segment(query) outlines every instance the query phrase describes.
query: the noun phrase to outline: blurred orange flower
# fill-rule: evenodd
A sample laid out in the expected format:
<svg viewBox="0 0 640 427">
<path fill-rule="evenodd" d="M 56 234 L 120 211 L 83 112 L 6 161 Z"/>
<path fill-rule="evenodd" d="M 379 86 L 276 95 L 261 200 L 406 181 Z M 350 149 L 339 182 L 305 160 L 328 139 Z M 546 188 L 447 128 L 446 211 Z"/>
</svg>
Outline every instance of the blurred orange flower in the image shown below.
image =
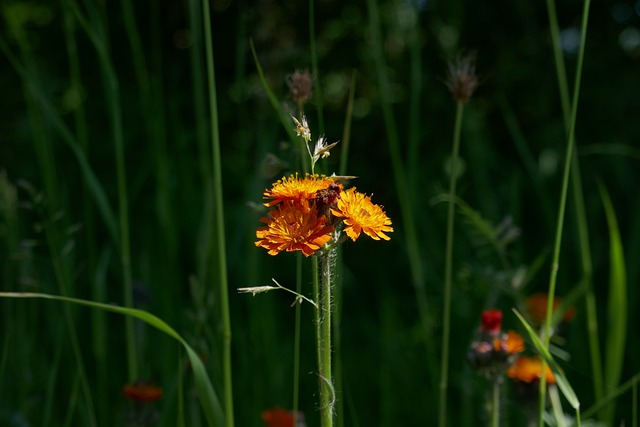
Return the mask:
<svg viewBox="0 0 640 427">
<path fill-rule="evenodd" d="M 499 352 L 502 348 L 508 354 L 510 355 L 523 352 L 525 348 L 524 341 L 521 336 L 514 331 L 510 330 L 500 338 L 494 338 L 494 350 Z"/>
<path fill-rule="evenodd" d="M 540 325 L 545 323 L 547 310 L 548 296 L 546 293 L 540 293 L 533 295 L 527 299 L 527 309 L 533 322 Z M 570 322 L 575 316 L 576 312 L 575 308 L 571 307 L 564 312 L 562 319 L 563 322 Z M 562 303 L 562 298 L 557 297 L 554 298 L 553 307 L 554 312 Z"/>
<path fill-rule="evenodd" d="M 132 384 L 128 384 L 123 387 L 123 394 L 127 397 L 133 400 L 141 402 L 148 402 L 160 399 L 163 394 L 163 389 L 150 382 L 136 382 Z"/>
<path fill-rule="evenodd" d="M 542 363 L 539 357 L 534 358 L 525 356 L 521 356 L 515 361 L 514 365 L 509 368 L 507 372 L 507 376 L 517 381 L 528 383 L 540 380 L 542 371 Z M 556 380 L 550 368 L 547 365 L 546 370 L 546 380 L 547 384 L 555 384 Z"/>
</svg>

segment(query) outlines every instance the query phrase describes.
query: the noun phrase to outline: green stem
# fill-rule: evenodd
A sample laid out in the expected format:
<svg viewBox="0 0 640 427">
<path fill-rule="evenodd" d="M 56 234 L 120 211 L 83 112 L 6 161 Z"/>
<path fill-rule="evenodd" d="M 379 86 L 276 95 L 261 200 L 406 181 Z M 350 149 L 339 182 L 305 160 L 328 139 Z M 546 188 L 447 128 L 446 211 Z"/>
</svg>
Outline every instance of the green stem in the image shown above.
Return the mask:
<svg viewBox="0 0 640 427">
<path fill-rule="evenodd" d="M 300 359 L 300 342 L 301 320 L 301 303 L 297 302 L 295 309 L 295 320 L 294 343 L 294 357 L 293 380 L 293 402 L 292 409 L 294 422 L 293 423 L 293 427 L 297 426 L 297 420 L 299 401 L 299 381 Z M 296 292 L 300 295 L 302 291 L 302 255 L 298 254 L 296 257 Z"/>
<path fill-rule="evenodd" d="M 491 423 L 491 427 L 499 427 L 500 423 L 500 388 L 501 382 L 499 377 L 498 379 L 494 379 L 492 389 L 492 404 Z"/>
<path fill-rule="evenodd" d="M 98 54 L 106 86 L 106 90 L 114 143 L 117 180 L 117 188 L 119 207 L 120 232 L 119 237 L 121 261 L 123 272 L 123 299 L 126 307 L 133 307 L 133 292 L 128 212 L 127 185 L 121 105 L 118 80 L 108 54 L 105 41 L 100 36 L 91 26 L 73 1 L 68 1 L 68 3 L 93 44 Z M 127 318 L 125 322 L 125 329 L 127 348 L 127 358 L 128 374 L 130 381 L 138 380 L 138 370 L 134 324 L 134 319 Z"/>
<path fill-rule="evenodd" d="M 589 340 L 594 391 L 596 402 L 603 397 L 602 382 L 602 368 L 598 332 L 597 312 L 593 287 L 591 253 L 588 237 L 588 231 L 578 157 L 575 149 L 572 160 L 572 168 L 571 172 L 577 225 L 580 245 L 580 251 L 582 266 L 582 281 L 587 284 L 587 289 L 585 301 L 587 317 L 587 328 Z M 567 78 L 561 47 L 560 33 L 554 0 L 547 0 L 547 10 L 549 18 L 553 50 L 564 121 L 567 133 L 569 133 L 571 111 Z"/>
<path fill-rule="evenodd" d="M 217 238 L 218 270 L 218 283 L 220 290 L 220 300 L 222 324 L 223 348 L 223 372 L 224 394 L 225 420 L 227 427 L 234 427 L 232 379 L 231 340 L 232 339 L 229 304 L 225 236 L 223 194 L 219 129 L 215 80 L 214 57 L 212 43 L 212 32 L 209 1 L 203 0 L 203 12 L 209 97 L 211 128 L 211 134 L 214 196 L 215 204 L 215 229 Z"/>
<path fill-rule="evenodd" d="M 319 368 L 320 386 L 320 400 L 321 422 L 322 427 L 333 427 L 335 396 L 332 374 L 331 363 L 331 323 L 332 301 L 332 281 L 333 265 L 335 261 L 335 250 L 319 255 L 320 273 L 320 279 L 321 283 L 319 307 L 320 315 L 320 337 L 319 348 L 322 362 Z"/>
<path fill-rule="evenodd" d="M 575 137 L 575 129 L 583 64 L 589 13 L 590 0 L 585 0 L 581 30 L 581 40 L 577 63 L 570 122 L 569 123 L 569 133 L 566 151 L 561 193 L 558 214 L 553 256 L 549 284 L 546 317 L 544 328 L 544 344 L 548 350 L 550 340 L 553 309 L 557 276 L 557 272 L 559 267 L 559 257 L 561 245 L 569 178 L 573 153 Z M 546 378 L 543 374 L 541 378 L 540 385 L 539 417 L 538 422 L 539 427 L 543 427 L 544 423 L 543 416 L 545 404 L 546 390 Z M 546 371 L 546 361 L 543 360 L 542 367 L 542 372 Z"/>
<path fill-rule="evenodd" d="M 456 111 L 451 161 L 448 213 L 446 242 L 445 255 L 445 274 L 444 293 L 442 349 L 441 364 L 441 370 L 439 390 L 440 394 L 439 417 L 439 427 L 446 427 L 447 409 L 448 370 L 449 364 L 450 320 L 452 280 L 453 239 L 454 229 L 454 216 L 458 161 L 462 120 L 464 108 L 464 103 L 458 101 Z"/>
</svg>

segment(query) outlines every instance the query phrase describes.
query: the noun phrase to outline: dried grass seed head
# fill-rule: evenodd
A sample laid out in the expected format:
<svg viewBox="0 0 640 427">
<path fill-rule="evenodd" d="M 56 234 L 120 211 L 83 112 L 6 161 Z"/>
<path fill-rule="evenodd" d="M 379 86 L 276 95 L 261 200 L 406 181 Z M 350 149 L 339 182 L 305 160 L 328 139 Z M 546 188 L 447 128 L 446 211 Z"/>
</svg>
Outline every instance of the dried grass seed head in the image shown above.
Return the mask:
<svg viewBox="0 0 640 427">
<path fill-rule="evenodd" d="M 479 84 L 479 80 L 476 74 L 476 53 L 472 52 L 464 55 L 459 55 L 454 63 L 449 63 L 449 75 L 446 81 L 447 86 L 451 92 L 454 98 L 457 102 L 466 103 L 472 96 Z"/>
<path fill-rule="evenodd" d="M 301 71 L 297 69 L 294 73 L 287 75 L 286 81 L 289 89 L 289 94 L 296 104 L 299 110 L 303 110 L 304 106 L 312 96 L 313 78 L 311 74 L 308 70 Z"/>
</svg>

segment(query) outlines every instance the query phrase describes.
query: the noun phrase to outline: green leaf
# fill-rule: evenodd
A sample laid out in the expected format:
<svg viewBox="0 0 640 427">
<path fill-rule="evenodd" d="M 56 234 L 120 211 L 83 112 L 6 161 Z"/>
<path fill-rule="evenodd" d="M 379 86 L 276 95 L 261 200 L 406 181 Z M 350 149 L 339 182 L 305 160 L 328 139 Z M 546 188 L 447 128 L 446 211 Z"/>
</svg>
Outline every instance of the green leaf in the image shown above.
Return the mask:
<svg viewBox="0 0 640 427">
<path fill-rule="evenodd" d="M 190 361 L 194 377 L 195 384 L 202 408 L 210 427 L 222 427 L 224 424 L 224 416 L 221 405 L 210 381 L 205 368 L 200 358 L 197 354 L 177 332 L 160 318 L 148 312 L 142 310 L 101 303 L 75 298 L 38 293 L 6 292 L 0 292 L 0 297 L 5 298 L 26 298 L 45 299 L 87 306 L 93 308 L 112 312 L 136 318 L 156 328 L 180 342 L 184 346 Z"/>
</svg>

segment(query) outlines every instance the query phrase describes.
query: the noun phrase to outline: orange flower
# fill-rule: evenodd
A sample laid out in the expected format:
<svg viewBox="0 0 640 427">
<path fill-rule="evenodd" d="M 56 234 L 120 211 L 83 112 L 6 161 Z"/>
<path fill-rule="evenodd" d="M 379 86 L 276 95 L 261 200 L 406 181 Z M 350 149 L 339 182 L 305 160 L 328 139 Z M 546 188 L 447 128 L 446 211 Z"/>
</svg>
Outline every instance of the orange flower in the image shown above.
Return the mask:
<svg viewBox="0 0 640 427">
<path fill-rule="evenodd" d="M 333 227 L 327 224 L 327 217 L 318 214 L 315 206 L 309 207 L 308 202 L 300 203 L 286 201 L 277 208 L 272 210 L 269 217 L 264 217 L 260 220 L 268 225 L 258 228 L 255 235 L 259 240 L 254 245 L 267 249 L 270 255 L 276 255 L 283 251 L 291 252 L 301 250 L 306 257 L 311 255 L 329 241 L 332 237 Z"/>
<path fill-rule="evenodd" d="M 345 226 L 344 230 L 349 237 L 354 241 L 358 238 L 361 232 L 376 240 L 391 240 L 384 232 L 393 232 L 392 223 L 380 206 L 372 203 L 370 197 L 355 191 L 355 186 L 341 193 L 340 197 L 337 201 L 337 209 L 330 209 L 334 216 L 344 218 L 344 222 Z"/>
<path fill-rule="evenodd" d="M 150 382 L 136 382 L 132 384 L 128 384 L 123 387 L 123 394 L 127 397 L 136 401 L 143 402 L 148 402 L 160 399 L 163 394 L 163 389 Z"/>
<path fill-rule="evenodd" d="M 300 202 L 316 198 L 316 191 L 326 189 L 335 181 L 324 176 L 314 175 L 306 175 L 304 179 L 299 179 L 297 174 L 281 179 L 274 183 L 271 189 L 267 189 L 263 194 L 263 198 L 270 201 L 263 204 L 268 207 L 276 205 L 285 201 L 295 201 Z"/>
<path fill-rule="evenodd" d="M 527 305 L 528 311 L 534 323 L 540 324 L 544 324 L 546 320 L 548 297 L 547 293 L 540 293 L 532 296 L 527 299 Z M 562 320 L 564 322 L 569 322 L 574 318 L 576 313 L 575 308 L 571 307 L 565 311 Z M 562 304 L 562 298 L 556 297 L 553 303 L 553 312 Z"/>
<path fill-rule="evenodd" d="M 524 341 L 520 335 L 510 329 L 503 337 L 502 339 L 496 338 L 494 340 L 494 350 L 497 351 L 503 350 L 510 355 L 523 352 L 525 348 Z"/>
<path fill-rule="evenodd" d="M 522 356 L 516 360 L 514 365 L 507 370 L 507 376 L 517 381 L 528 383 L 541 380 L 542 363 L 539 357 L 534 358 Z M 548 365 L 546 368 L 546 380 L 547 384 L 553 384 L 557 381 Z"/>
</svg>

